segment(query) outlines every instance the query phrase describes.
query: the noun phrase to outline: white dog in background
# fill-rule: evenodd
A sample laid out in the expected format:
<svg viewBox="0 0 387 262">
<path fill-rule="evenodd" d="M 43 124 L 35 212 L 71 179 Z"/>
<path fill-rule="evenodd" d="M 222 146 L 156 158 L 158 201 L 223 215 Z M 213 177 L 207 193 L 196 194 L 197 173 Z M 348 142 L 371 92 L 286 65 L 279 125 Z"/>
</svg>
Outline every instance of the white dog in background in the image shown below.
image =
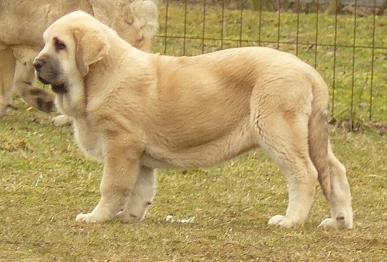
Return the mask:
<svg viewBox="0 0 387 262">
<path fill-rule="evenodd" d="M 133 47 L 122 39 L 111 29 L 86 13 L 78 11 L 64 16 L 51 25 L 44 33 L 44 48 L 33 62 L 40 81 L 52 85 L 58 108 L 61 112 L 74 118 L 74 128 L 76 141 L 84 153 L 102 161 L 104 165 L 103 175 L 100 187 L 101 200 L 91 213 L 77 215 L 77 221 L 102 222 L 116 217 L 124 221 L 142 220 L 155 194 L 155 168 L 185 168 L 211 166 L 253 149 L 262 148 L 283 170 L 289 185 L 289 201 L 286 214 L 273 216 L 268 224 L 289 227 L 303 224 L 307 218 L 314 198 L 315 185 L 318 180 L 331 209 L 331 217 L 324 220 L 321 225 L 343 229 L 353 227 L 353 220 L 350 191 L 345 168 L 335 156 L 330 147 L 327 120 L 329 97 L 327 86 L 316 70 L 293 55 L 273 49 L 257 47 L 230 49 L 192 57 L 173 57 L 147 53 Z"/>
<path fill-rule="evenodd" d="M 0 119 L 6 114 L 7 108 L 12 107 L 12 97 L 14 92 L 30 105 L 46 112 L 51 112 L 54 108 L 54 96 L 45 90 L 34 86 L 34 73 L 32 62 L 43 46 L 42 37 L 43 31 L 53 22 L 60 17 L 75 10 L 82 10 L 93 15 L 99 20 L 116 30 L 121 37 L 139 49 L 146 51 L 151 51 L 152 40 L 158 29 L 158 15 L 157 6 L 160 0 L 41 0 L 17 1 L 13 0 L 0 0 L 0 7 Z M 67 117 L 59 117 L 54 119 L 57 125 L 68 123 Z"/>
</svg>

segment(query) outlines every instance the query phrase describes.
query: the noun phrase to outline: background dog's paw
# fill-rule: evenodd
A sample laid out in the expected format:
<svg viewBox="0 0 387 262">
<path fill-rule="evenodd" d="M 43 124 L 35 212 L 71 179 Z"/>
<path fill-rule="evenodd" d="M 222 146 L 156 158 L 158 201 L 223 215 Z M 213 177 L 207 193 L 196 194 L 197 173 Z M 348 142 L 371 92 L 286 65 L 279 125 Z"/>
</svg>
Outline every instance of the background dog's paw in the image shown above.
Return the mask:
<svg viewBox="0 0 387 262">
<path fill-rule="evenodd" d="M 285 216 L 279 215 L 275 215 L 277 216 L 274 216 L 269 220 L 268 225 L 272 225 L 277 226 L 288 228 L 294 227 L 296 224 L 288 218 Z"/>
<path fill-rule="evenodd" d="M 70 125 L 72 124 L 72 120 L 71 117 L 64 115 L 58 115 L 58 116 L 51 118 L 50 122 L 54 124 L 56 126 L 61 126 Z"/>
</svg>

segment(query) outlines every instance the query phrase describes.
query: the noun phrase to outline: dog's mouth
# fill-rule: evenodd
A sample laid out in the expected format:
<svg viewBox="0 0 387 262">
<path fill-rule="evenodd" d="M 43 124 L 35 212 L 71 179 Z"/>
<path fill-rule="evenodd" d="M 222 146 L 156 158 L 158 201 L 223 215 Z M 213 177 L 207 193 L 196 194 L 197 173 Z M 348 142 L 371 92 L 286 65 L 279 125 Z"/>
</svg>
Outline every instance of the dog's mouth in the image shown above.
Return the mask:
<svg viewBox="0 0 387 262">
<path fill-rule="evenodd" d="M 50 84 L 48 81 L 43 78 L 38 74 L 38 77 L 39 81 L 46 85 Z"/>
<path fill-rule="evenodd" d="M 39 82 L 40 80 L 43 84 L 48 85 L 50 84 L 53 92 L 55 92 L 57 94 L 64 94 L 68 92 L 66 85 L 64 83 L 60 84 L 55 84 L 51 83 L 40 76 L 38 76 Z"/>
</svg>

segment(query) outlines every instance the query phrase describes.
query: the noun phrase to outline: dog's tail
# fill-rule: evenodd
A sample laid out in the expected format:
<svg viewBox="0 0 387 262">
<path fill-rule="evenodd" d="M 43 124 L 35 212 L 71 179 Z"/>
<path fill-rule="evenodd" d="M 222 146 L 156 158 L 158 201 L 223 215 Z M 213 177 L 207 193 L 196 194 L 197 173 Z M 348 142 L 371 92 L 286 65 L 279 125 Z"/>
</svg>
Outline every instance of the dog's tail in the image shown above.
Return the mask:
<svg viewBox="0 0 387 262">
<path fill-rule="evenodd" d="M 329 96 L 327 91 L 328 89 L 324 81 L 319 79 L 313 88 L 312 112 L 309 121 L 309 152 L 311 159 L 317 170 L 318 174 L 318 180 L 323 192 L 324 196 L 328 199 L 331 194 L 331 184 L 328 155 L 329 151 L 328 124 L 328 112 Z"/>
<path fill-rule="evenodd" d="M 324 220 L 319 226 L 332 226 L 339 229 L 347 229 L 353 227 L 353 214 L 351 204 L 351 198 L 349 186 L 346 176 L 346 172 L 345 168 L 334 155 L 332 151 L 328 136 L 328 110 L 329 96 L 325 82 L 321 79 L 316 81 L 313 90 L 312 110 L 309 122 L 309 153 L 312 161 L 317 169 L 319 182 L 324 195 L 330 205 L 331 213 L 331 217 Z"/>
</svg>

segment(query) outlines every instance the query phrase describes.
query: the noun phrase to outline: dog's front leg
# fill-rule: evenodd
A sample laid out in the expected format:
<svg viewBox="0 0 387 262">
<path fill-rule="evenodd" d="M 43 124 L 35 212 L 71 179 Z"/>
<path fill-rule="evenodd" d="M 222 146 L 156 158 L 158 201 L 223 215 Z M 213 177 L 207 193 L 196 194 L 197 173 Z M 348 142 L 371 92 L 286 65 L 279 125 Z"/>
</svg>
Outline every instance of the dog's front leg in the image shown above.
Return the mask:
<svg viewBox="0 0 387 262">
<path fill-rule="evenodd" d="M 100 201 L 91 213 L 85 214 L 80 214 L 76 217 L 76 221 L 95 222 L 101 222 L 110 220 L 115 217 L 118 212 L 124 207 L 136 183 L 139 171 L 139 155 L 125 147 L 123 148 L 115 143 L 111 143 L 114 144 L 107 148 L 104 160 L 104 168 L 103 175 L 100 187 L 101 197 Z"/>
</svg>

